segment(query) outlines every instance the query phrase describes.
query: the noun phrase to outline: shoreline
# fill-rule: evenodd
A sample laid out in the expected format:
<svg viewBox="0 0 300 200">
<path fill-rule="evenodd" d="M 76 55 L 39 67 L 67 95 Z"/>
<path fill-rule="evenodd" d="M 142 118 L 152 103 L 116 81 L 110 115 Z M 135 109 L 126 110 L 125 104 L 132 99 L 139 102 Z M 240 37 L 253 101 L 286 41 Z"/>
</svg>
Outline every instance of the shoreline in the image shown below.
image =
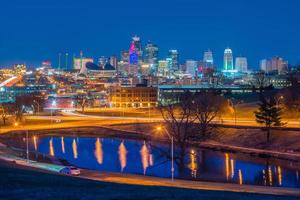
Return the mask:
<svg viewBox="0 0 300 200">
<path fill-rule="evenodd" d="M 113 126 L 97 127 L 89 126 L 91 127 L 65 128 L 60 129 L 56 129 L 34 130 L 28 132 L 30 136 L 34 135 L 40 137 L 60 137 L 58 136 L 67 137 L 101 137 L 122 139 L 143 140 L 155 142 L 160 143 L 166 143 L 166 141 L 152 137 L 148 134 L 127 130 L 128 131 L 114 128 Z M 214 141 L 209 141 L 205 142 L 199 142 L 191 143 L 191 147 L 202 149 L 206 149 L 214 151 L 223 152 L 227 152 L 237 154 L 243 154 L 251 157 L 264 158 L 268 158 L 296 162 L 300 164 L 300 153 L 284 152 L 274 150 L 264 149 L 255 148 L 243 147 L 236 145 L 229 145 L 222 143 Z M 7 133 L 0 136 L 0 142 L 13 147 L 10 141 L 21 135 L 25 131 L 12 131 Z"/>
</svg>

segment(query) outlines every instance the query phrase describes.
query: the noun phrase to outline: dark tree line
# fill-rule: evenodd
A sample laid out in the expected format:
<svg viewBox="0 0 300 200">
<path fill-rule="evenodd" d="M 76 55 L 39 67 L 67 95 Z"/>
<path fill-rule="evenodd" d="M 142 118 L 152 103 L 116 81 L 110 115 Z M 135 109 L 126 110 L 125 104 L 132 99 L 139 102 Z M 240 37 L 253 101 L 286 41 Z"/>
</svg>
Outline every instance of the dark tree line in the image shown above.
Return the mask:
<svg viewBox="0 0 300 200">
<path fill-rule="evenodd" d="M 35 93 L 33 94 L 29 94 L 16 96 L 15 102 L 9 103 L 3 103 L 0 105 L 1 113 L 1 117 L 3 122 L 3 126 L 7 124 L 8 118 L 10 116 L 14 117 L 16 122 L 21 122 L 23 119 L 23 117 L 26 107 L 31 107 L 36 114 L 37 110 L 42 111 L 43 106 L 45 102 L 44 98 L 39 94 Z"/>
</svg>

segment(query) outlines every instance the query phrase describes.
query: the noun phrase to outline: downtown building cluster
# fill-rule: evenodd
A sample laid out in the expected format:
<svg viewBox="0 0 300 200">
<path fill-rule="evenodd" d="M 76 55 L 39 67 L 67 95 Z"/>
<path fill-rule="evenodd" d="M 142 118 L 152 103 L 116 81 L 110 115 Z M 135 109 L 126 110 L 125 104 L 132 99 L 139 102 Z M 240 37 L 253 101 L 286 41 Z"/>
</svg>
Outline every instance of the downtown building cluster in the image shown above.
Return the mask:
<svg viewBox="0 0 300 200">
<path fill-rule="evenodd" d="M 161 103 L 166 102 L 168 94 L 184 92 L 185 91 L 198 92 L 202 90 L 213 90 L 227 94 L 238 94 L 252 93 L 253 81 L 258 73 L 264 73 L 268 81 L 275 88 L 282 88 L 287 87 L 291 84 L 288 79 L 288 74 L 290 70 L 288 66 L 288 62 L 282 58 L 276 57 L 269 59 L 265 59 L 260 62 L 260 69 L 255 71 L 249 69 L 247 58 L 241 56 L 235 57 L 232 49 L 228 48 L 224 49 L 224 54 L 222 66 L 216 66 L 213 50 L 208 50 L 203 53 L 200 59 L 189 59 L 182 62 L 180 58 L 180 52 L 175 49 L 167 50 L 165 59 L 160 57 L 161 53 L 157 44 L 149 41 L 144 44 L 138 36 L 134 36 L 128 44 L 128 47 L 121 51 L 119 56 L 114 55 L 108 56 L 101 56 L 94 58 L 86 56 L 82 50 L 78 56 L 73 55 L 72 62 L 69 61 L 69 53 L 65 53 L 65 58 L 61 52 L 58 56 L 58 65 L 53 67 L 50 61 L 45 61 L 38 67 L 34 70 L 27 70 L 25 64 L 17 64 L 10 68 L 0 69 L 0 77 L 2 84 L 0 88 L 0 102 L 14 101 L 16 96 L 31 93 L 39 93 L 45 95 L 49 102 L 46 107 L 51 107 L 54 98 L 57 103 L 52 105 L 63 108 L 76 106 L 76 98 L 84 96 L 88 97 L 88 107 L 133 107 L 137 108 L 144 107 L 154 107 Z M 58 97 L 64 98 L 63 101 L 58 99 Z M 63 102 L 60 107 L 58 102 Z"/>
</svg>

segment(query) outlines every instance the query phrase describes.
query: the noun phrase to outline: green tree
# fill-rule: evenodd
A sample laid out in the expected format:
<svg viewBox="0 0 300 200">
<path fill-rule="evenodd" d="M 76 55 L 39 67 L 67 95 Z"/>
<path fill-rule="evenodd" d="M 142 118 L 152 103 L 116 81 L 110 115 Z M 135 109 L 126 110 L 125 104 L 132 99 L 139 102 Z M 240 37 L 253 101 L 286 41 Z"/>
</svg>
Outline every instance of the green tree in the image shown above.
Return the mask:
<svg viewBox="0 0 300 200">
<path fill-rule="evenodd" d="M 270 136 L 272 127 L 278 127 L 282 126 L 281 117 L 281 109 L 278 105 L 276 101 L 275 97 L 266 98 L 263 94 L 261 94 L 260 99 L 259 107 L 258 111 L 255 111 L 256 120 L 259 124 L 263 124 L 264 126 L 263 130 L 267 132 L 267 142 L 270 142 Z"/>
</svg>

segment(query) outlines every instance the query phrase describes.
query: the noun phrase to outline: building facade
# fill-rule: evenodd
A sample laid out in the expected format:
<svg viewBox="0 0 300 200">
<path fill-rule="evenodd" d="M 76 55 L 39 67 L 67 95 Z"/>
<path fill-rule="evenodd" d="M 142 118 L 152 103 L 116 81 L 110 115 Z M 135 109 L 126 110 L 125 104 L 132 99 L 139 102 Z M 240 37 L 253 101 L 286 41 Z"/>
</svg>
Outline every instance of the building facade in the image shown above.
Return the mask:
<svg viewBox="0 0 300 200">
<path fill-rule="evenodd" d="M 110 96 L 111 107 L 122 108 L 144 108 L 155 107 L 157 106 L 157 102 L 158 96 L 157 91 L 158 91 L 156 87 L 116 87 L 111 89 Z"/>
</svg>

